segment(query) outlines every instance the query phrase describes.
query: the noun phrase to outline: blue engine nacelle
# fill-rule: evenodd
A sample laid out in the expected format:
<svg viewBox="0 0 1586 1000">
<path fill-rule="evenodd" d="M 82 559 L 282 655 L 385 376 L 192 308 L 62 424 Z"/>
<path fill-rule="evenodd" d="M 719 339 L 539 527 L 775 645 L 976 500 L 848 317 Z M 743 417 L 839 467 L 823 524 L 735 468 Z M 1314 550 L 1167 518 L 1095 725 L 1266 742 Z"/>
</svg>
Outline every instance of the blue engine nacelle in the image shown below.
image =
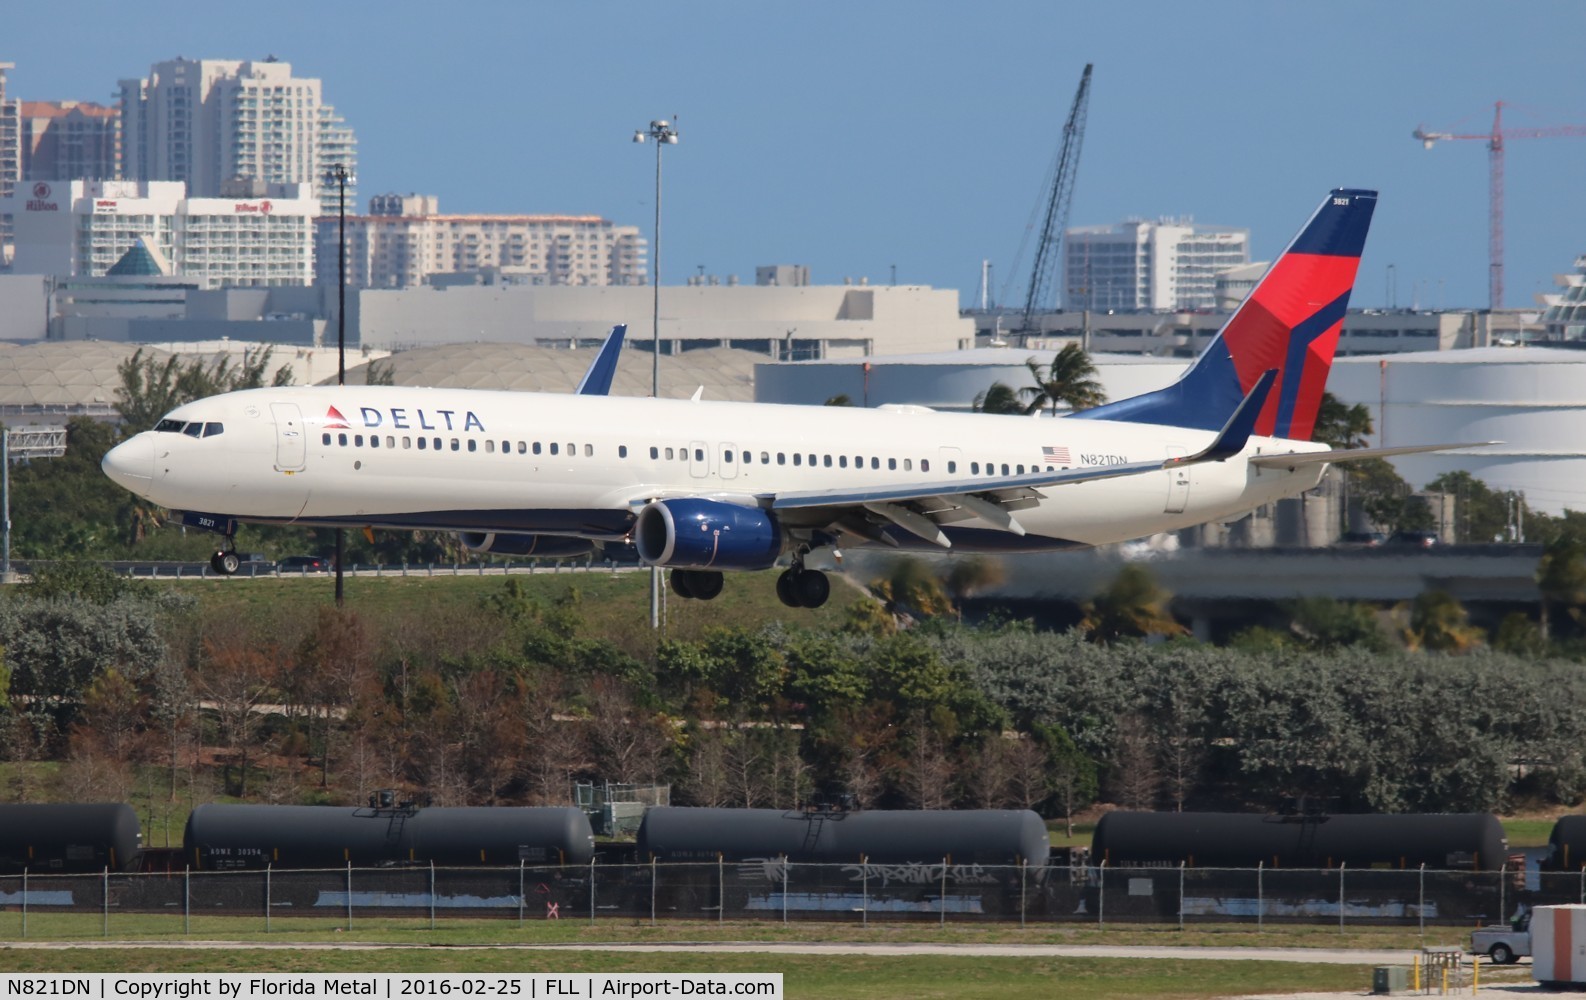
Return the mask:
<svg viewBox="0 0 1586 1000">
<path fill-rule="evenodd" d="M 467 532 L 459 532 L 458 539 L 468 551 L 513 557 L 550 558 L 563 558 L 583 556 L 591 553 L 595 545 L 590 540 L 554 536 Z"/>
<path fill-rule="evenodd" d="M 683 498 L 654 501 L 640 511 L 632 535 L 640 560 L 646 564 L 685 569 L 759 570 L 773 567 L 782 550 L 782 530 L 768 512 L 758 508 L 705 499 Z"/>
</svg>

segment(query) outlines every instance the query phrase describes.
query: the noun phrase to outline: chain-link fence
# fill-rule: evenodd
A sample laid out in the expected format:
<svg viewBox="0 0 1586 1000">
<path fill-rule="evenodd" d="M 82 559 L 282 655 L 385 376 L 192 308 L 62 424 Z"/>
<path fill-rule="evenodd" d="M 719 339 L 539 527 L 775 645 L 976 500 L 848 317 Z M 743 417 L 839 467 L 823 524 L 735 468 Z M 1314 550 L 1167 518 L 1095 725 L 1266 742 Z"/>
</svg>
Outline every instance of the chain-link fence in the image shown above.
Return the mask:
<svg viewBox="0 0 1586 1000">
<path fill-rule="evenodd" d="M 525 921 L 597 919 L 794 922 L 1052 923 L 1311 924 L 1350 926 L 1470 925 L 1503 920 L 1525 905 L 1586 902 L 1586 873 L 1437 871 L 1422 869 L 1264 869 L 1055 867 L 930 864 L 805 864 L 774 860 L 541 867 L 412 867 L 78 875 L 17 875 L 0 877 L 0 939 L 50 935 L 85 936 L 142 933 L 191 933 L 194 922 L 216 917 L 257 919 L 263 931 L 309 918 L 351 928 L 376 922 L 424 923 L 462 917 Z"/>
</svg>

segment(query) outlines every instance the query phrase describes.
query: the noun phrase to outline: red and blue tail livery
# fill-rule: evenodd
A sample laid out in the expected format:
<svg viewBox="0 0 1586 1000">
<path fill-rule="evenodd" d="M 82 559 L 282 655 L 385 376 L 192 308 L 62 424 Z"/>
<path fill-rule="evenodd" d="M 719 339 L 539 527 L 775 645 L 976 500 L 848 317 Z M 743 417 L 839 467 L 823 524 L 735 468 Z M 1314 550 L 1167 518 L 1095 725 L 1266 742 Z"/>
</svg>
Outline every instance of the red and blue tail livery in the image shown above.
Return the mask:
<svg viewBox="0 0 1586 1000">
<path fill-rule="evenodd" d="M 1270 369 L 1278 372 L 1277 388 L 1268 398 L 1253 430 L 1257 435 L 1309 441 L 1339 337 L 1377 197 L 1375 190 L 1335 189 L 1326 199 L 1197 361 L 1177 383 L 1162 390 L 1073 414 L 1079 418 L 1215 429 Z"/>
</svg>

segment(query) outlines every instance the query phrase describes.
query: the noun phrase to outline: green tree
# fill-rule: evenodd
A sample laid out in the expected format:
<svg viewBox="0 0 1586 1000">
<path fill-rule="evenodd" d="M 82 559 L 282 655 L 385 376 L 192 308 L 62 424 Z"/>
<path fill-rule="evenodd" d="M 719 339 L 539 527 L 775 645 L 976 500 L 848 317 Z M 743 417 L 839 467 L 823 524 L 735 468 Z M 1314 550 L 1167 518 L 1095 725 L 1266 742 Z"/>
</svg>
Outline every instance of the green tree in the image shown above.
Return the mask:
<svg viewBox="0 0 1586 1000">
<path fill-rule="evenodd" d="M 1029 399 L 1024 412 L 1033 413 L 1044 408 L 1050 408 L 1054 416 L 1063 406 L 1074 412 L 1095 407 L 1106 403 L 1106 395 L 1090 357 L 1078 343 L 1069 343 L 1062 348 L 1048 365 L 1042 367 L 1032 358 L 1025 362 L 1036 385 L 1020 388 L 1020 395 Z"/>
<path fill-rule="evenodd" d="M 1536 572 L 1536 579 L 1541 596 L 1541 612 L 1540 623 L 1542 638 L 1546 641 L 1552 638 L 1554 612 L 1561 608 L 1567 611 L 1570 617 L 1578 620 L 1581 606 L 1586 604 L 1586 543 L 1575 532 L 1565 532 L 1546 544 Z"/>
<path fill-rule="evenodd" d="M 854 404 L 849 394 L 843 393 L 834 395 L 828 398 L 823 405 L 830 406 L 835 406 L 852 407 Z"/>
<path fill-rule="evenodd" d="M 1335 449 L 1352 449 L 1366 447 L 1373 428 L 1369 409 L 1363 403 L 1348 407 L 1329 392 L 1324 391 L 1312 432 L 1312 440 L 1326 444 Z"/>
<path fill-rule="evenodd" d="M 1508 540 L 1510 536 L 1511 511 L 1515 502 L 1520 505 L 1519 517 L 1523 520 L 1528 519 L 1530 512 L 1525 509 L 1524 500 L 1508 492 L 1495 491 L 1467 471 L 1462 470 L 1443 474 L 1426 486 L 1428 490 L 1452 495 L 1455 499 L 1455 541 L 1483 543 Z"/>
<path fill-rule="evenodd" d="M 179 355 L 169 355 L 162 361 L 140 349 L 117 366 L 120 380 L 114 405 L 127 435 L 149 429 L 167 412 L 184 403 L 228 391 L 262 387 L 274 349 L 267 346 L 260 350 L 245 352 L 242 361 L 234 366 L 228 357 L 222 356 L 211 364 L 197 358 L 185 360 Z M 290 366 L 284 366 L 275 373 L 271 385 L 290 385 L 293 376 Z"/>
</svg>

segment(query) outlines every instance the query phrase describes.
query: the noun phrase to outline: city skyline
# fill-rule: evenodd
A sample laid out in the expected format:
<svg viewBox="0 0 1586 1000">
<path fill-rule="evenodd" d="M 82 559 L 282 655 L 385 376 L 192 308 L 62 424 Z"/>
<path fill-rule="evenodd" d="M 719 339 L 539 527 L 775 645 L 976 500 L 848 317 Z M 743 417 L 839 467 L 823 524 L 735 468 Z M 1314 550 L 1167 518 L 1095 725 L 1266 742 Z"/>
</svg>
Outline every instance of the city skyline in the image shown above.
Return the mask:
<svg viewBox="0 0 1586 1000">
<path fill-rule="evenodd" d="M 678 284 L 700 271 L 751 281 L 756 265 L 807 264 L 815 282 L 919 283 L 957 290 L 965 306 L 975 301 L 982 258 L 993 261 L 993 297 L 1021 304 L 1034 246 L 1013 266 L 1042 190 L 1083 64 L 1096 66 L 1070 226 L 1110 225 L 1128 218 L 1189 217 L 1199 224 L 1250 229 L 1252 260 L 1271 260 L 1291 235 L 1295 211 L 1334 185 L 1379 188 L 1383 200 L 1352 304 L 1358 306 L 1483 307 L 1487 300 L 1488 157 L 1482 141 L 1448 142 L 1423 151 L 1412 129 L 1484 133 L 1499 99 L 1509 128 L 1586 124 L 1576 40 L 1580 8 L 1560 1 L 1497 8 L 1475 2 L 1295 6 L 1133 4 L 1113 6 L 996 2 L 969 10 L 937 2 L 761 9 L 716 2 L 610 6 L 464 2 L 439 20 L 426 4 L 323 8 L 288 0 L 261 11 L 226 7 L 196 20 L 172 0 L 152 0 L 113 31 L 61 31 L 63 24 L 101 24 L 105 8 L 88 0 L 12 0 L 3 60 L 13 62 L 8 97 L 110 103 L 116 83 L 171 58 L 284 59 L 298 76 L 316 79 L 358 139 L 361 196 L 388 192 L 436 194 L 451 212 L 596 214 L 651 235 L 654 151 L 628 142 L 651 118 L 679 116 L 680 145 L 665 150 L 663 283 Z M 1586 193 L 1577 167 L 1586 138 L 1555 137 L 1507 143 L 1506 306 L 1527 307 L 1586 251 Z"/>
</svg>

